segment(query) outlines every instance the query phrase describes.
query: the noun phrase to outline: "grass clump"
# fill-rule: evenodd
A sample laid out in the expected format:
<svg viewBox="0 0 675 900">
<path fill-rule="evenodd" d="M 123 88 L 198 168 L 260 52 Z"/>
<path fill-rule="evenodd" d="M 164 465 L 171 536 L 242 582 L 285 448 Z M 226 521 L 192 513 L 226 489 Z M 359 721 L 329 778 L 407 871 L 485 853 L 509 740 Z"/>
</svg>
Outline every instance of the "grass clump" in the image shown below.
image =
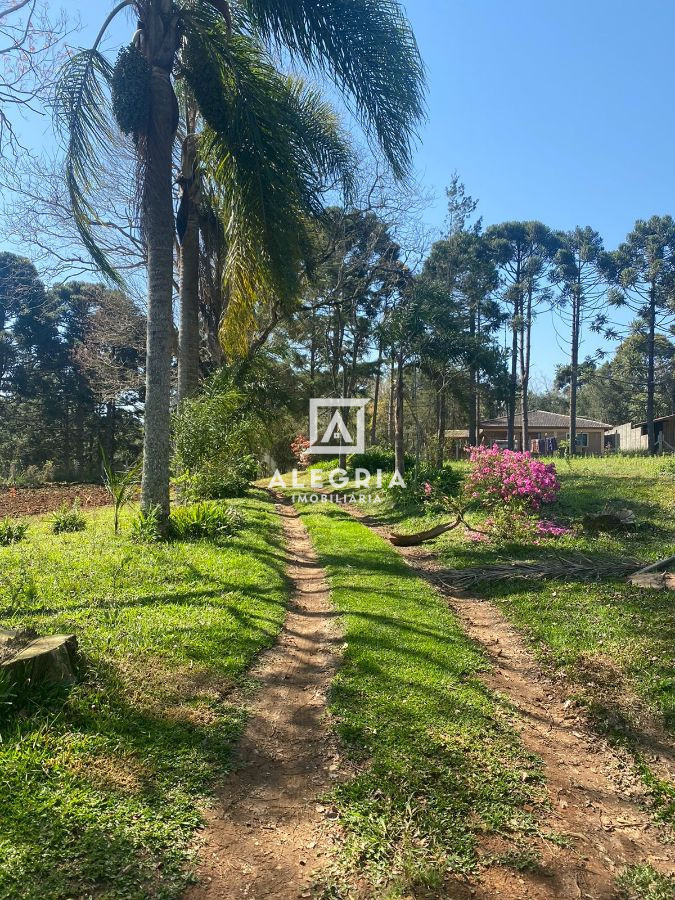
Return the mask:
<svg viewBox="0 0 675 900">
<path fill-rule="evenodd" d="M 648 864 L 643 864 L 627 868 L 617 879 L 617 884 L 619 900 L 671 900 L 675 895 L 675 878 L 661 874 Z"/>
<path fill-rule="evenodd" d="M 115 536 L 111 507 L 87 514 L 87 531 L 71 542 L 52 534 L 49 517 L 32 524 L 32 540 L 24 546 L 0 547 L 0 619 L 8 628 L 33 628 L 41 634 L 76 632 L 83 660 L 82 679 L 69 691 L 55 691 L 6 706 L 0 688 L 0 897 L 34 900 L 97 896 L 113 900 L 147 897 L 178 898 L 184 892 L 194 833 L 201 821 L 200 806 L 208 802 L 212 784 L 228 770 L 231 749 L 245 724 L 243 711 L 229 696 L 261 649 L 272 644 L 282 624 L 288 592 L 279 519 L 266 495 L 259 492 L 234 503 L 245 513 L 245 525 L 224 544 L 207 541 L 133 544 L 124 530 Z"/>
<path fill-rule="evenodd" d="M 244 523 L 244 518 L 239 509 L 231 505 L 225 505 L 217 501 L 203 501 L 195 504 L 175 507 L 171 512 L 166 532 L 162 533 L 160 526 L 160 509 L 140 510 L 131 521 L 131 540 L 136 543 L 152 543 L 160 541 L 214 539 L 231 535 L 240 530 Z"/>
<path fill-rule="evenodd" d="M 8 517 L 0 518 L 0 546 L 8 546 L 19 542 L 23 540 L 28 530 L 27 523 L 12 519 Z"/>
<path fill-rule="evenodd" d="M 204 501 L 190 506 L 177 507 L 172 511 L 169 522 L 169 531 L 172 538 L 180 540 L 193 540 L 222 537 L 230 535 L 239 530 L 243 524 L 243 518 L 241 512 L 235 507 L 215 502 Z"/>
<path fill-rule="evenodd" d="M 70 508 L 65 501 L 56 513 L 51 516 L 51 527 L 54 534 L 80 532 L 85 530 L 87 523 L 87 519 L 80 510 L 79 504 L 76 500 Z"/>
<path fill-rule="evenodd" d="M 486 832 L 526 838 L 536 827 L 524 805 L 543 799 L 539 763 L 524 751 L 510 722 L 510 711 L 487 692 L 477 675 L 486 666 L 483 656 L 463 632 L 453 613 L 431 587 L 413 573 L 393 548 L 345 512 L 327 503 L 310 507 L 298 505 L 329 580 L 334 607 L 344 618 L 345 646 L 343 663 L 336 677 L 331 696 L 331 710 L 350 756 L 363 770 L 336 790 L 333 799 L 346 837 L 339 860 L 345 879 L 356 873 L 383 896 L 439 888 L 451 874 L 475 872 L 479 862 L 478 836 Z"/>
</svg>

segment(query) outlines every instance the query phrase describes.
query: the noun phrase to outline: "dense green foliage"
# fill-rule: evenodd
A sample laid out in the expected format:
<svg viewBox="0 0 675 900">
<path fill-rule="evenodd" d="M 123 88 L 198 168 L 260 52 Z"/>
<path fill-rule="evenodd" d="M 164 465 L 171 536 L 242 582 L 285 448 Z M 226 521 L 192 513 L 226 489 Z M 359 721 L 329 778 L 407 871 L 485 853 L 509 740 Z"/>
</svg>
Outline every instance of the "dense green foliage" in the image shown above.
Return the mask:
<svg viewBox="0 0 675 900">
<path fill-rule="evenodd" d="M 127 296 L 98 286 L 73 282 L 47 291 L 30 261 L 4 252 L 0 256 L 0 478 L 19 482 L 27 476 L 35 480 L 91 478 L 99 472 L 99 443 L 103 443 L 110 457 L 128 458 L 138 454 L 144 325 L 142 317 Z"/>
</svg>

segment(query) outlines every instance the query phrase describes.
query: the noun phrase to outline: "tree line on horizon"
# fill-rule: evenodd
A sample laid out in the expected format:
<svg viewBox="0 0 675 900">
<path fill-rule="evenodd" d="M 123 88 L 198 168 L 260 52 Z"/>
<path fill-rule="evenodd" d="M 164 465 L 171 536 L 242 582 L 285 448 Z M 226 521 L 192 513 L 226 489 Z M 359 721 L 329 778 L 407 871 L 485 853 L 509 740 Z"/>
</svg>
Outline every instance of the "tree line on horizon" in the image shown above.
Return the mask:
<svg viewBox="0 0 675 900">
<path fill-rule="evenodd" d="M 533 322 L 546 312 L 559 316 L 570 345 L 570 361 L 556 375 L 568 398 L 571 453 L 575 452 L 576 415 L 609 378 L 621 376 L 627 411 L 643 405 L 653 451 L 655 413 L 672 409 L 672 333 L 675 275 L 675 225 L 668 215 L 639 222 L 616 251 L 606 251 L 599 233 L 587 226 L 564 234 L 534 220 L 484 226 L 457 175 L 448 189 L 448 220 L 444 237 L 431 243 L 418 226 L 424 199 L 409 178 L 413 136 L 424 111 L 424 71 L 412 32 L 398 4 L 357 0 L 347 24 L 336 1 L 305 9 L 271 0 L 176 3 L 168 0 L 120 3 L 105 20 L 92 48 L 69 54 L 55 81 L 53 103 L 64 146 L 64 169 L 33 168 L 30 184 L 9 212 L 30 236 L 27 242 L 70 273 L 81 266 L 108 281 L 75 289 L 99 296 L 97 310 L 129 298 L 129 272 L 147 271 L 147 338 L 136 370 L 144 381 L 131 405 L 122 391 L 107 422 L 130 411 L 144 426 L 143 506 L 168 516 L 172 409 L 189 403 L 219 370 L 227 369 L 228 390 L 251 385 L 251 373 L 266 369 L 261 383 L 284 384 L 284 428 L 298 427 L 302 416 L 293 397 L 374 395 L 369 440 L 390 443 L 403 472 L 406 447 L 443 462 L 446 427 L 463 419 L 474 444 L 484 415 L 506 412 L 509 447 L 515 444 L 517 411 L 527 435 Z M 52 337 L 24 347 L 20 333 L 21 314 L 7 287 L 2 326 L 9 357 L 3 399 L 7 410 L 20 393 L 23 360 L 49 352 L 50 339 L 70 361 L 89 343 L 78 334 L 50 311 Z M 271 50 L 279 45 L 311 71 L 329 74 L 351 102 L 381 160 L 370 172 L 333 109 L 311 82 L 280 72 Z M 126 7 L 138 13 L 138 26 L 113 62 L 100 49 L 110 22 Z M 582 337 L 590 329 L 624 341 L 614 361 L 580 357 Z M 615 323 L 611 313 L 624 307 L 632 313 L 629 327 Z M 267 438 L 279 453 L 286 437 Z M 73 459 L 70 430 L 62 442 Z"/>
</svg>

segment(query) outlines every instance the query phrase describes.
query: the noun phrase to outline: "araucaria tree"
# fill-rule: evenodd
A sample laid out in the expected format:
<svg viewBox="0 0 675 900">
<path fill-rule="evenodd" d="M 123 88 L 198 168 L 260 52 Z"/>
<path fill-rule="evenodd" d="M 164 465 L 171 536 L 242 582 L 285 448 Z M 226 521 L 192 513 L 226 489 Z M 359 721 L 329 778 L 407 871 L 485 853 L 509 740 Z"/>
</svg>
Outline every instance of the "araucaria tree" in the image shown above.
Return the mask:
<svg viewBox="0 0 675 900">
<path fill-rule="evenodd" d="M 509 312 L 512 337 L 509 388 L 507 408 L 507 439 L 509 449 L 513 449 L 515 440 L 515 418 L 518 390 L 520 386 L 522 416 L 521 421 L 521 447 L 525 450 L 528 431 L 528 398 L 530 363 L 531 329 L 537 306 L 550 300 L 550 292 L 547 279 L 550 263 L 559 246 L 559 240 L 544 223 L 536 221 L 509 222 L 489 227 L 484 234 L 491 243 L 495 261 L 499 270 L 502 300 Z M 518 375 L 520 370 L 520 385 Z"/>
<path fill-rule="evenodd" d="M 307 191 L 309 173 L 315 172 L 318 182 L 344 176 L 346 147 L 335 122 L 319 139 L 298 145 L 296 137 L 317 126 L 306 110 L 318 101 L 304 86 L 277 73 L 263 47 L 265 42 L 284 49 L 292 59 L 329 74 L 350 98 L 398 176 L 406 172 L 411 156 L 411 136 L 423 110 L 423 69 L 412 33 L 396 0 L 324 0 L 242 0 L 229 4 L 224 0 L 122 0 L 106 19 L 94 47 L 74 55 L 62 72 L 58 94 L 58 115 L 68 139 L 66 173 L 73 209 L 86 245 L 105 273 L 116 276 L 91 237 L 86 223 L 95 217 L 85 191 L 95 181 L 98 150 L 113 138 L 113 125 L 108 114 L 110 86 L 117 125 L 134 139 L 139 163 L 139 185 L 148 269 L 148 317 L 143 492 L 144 508 L 159 507 L 165 519 L 169 512 L 170 380 L 173 335 L 172 304 L 174 248 L 172 157 L 179 116 L 175 82 L 191 96 L 204 123 L 203 152 L 212 159 L 223 194 L 227 228 L 228 332 L 230 341 L 245 343 L 255 305 L 290 300 L 299 293 L 302 264 L 309 246 L 308 215 L 314 207 L 315 193 Z M 114 68 L 98 48 L 113 17 L 129 6 L 140 20 L 131 44 L 120 53 Z"/>
<path fill-rule="evenodd" d="M 591 321 L 598 311 L 606 292 L 606 284 L 603 272 L 603 263 L 605 256 L 602 239 L 598 232 L 587 226 L 559 235 L 562 245 L 555 256 L 553 277 L 560 287 L 560 295 L 557 310 L 569 328 L 570 362 L 569 369 L 565 374 L 569 388 L 569 449 L 571 454 L 576 454 L 576 434 L 577 402 L 580 368 L 579 353 L 584 323 Z"/>
<path fill-rule="evenodd" d="M 657 448 L 655 438 L 655 372 L 656 340 L 658 335 L 666 333 L 675 320 L 675 222 L 671 216 L 654 216 L 647 220 L 638 220 L 633 230 L 607 261 L 607 267 L 617 286 L 609 295 L 609 303 L 617 307 L 627 307 L 637 315 L 637 320 L 630 325 L 633 334 L 638 328 L 646 338 L 647 369 L 646 378 L 646 415 L 649 453 L 654 454 Z M 616 330 L 604 315 L 599 322 L 610 336 L 617 336 Z"/>
</svg>

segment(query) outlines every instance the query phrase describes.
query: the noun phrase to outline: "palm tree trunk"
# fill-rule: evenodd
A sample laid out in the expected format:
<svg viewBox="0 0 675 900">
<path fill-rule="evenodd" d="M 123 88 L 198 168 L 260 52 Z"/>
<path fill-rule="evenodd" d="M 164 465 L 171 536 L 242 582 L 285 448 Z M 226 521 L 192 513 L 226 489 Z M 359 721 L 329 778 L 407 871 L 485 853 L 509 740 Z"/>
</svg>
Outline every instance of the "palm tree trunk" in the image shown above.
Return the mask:
<svg viewBox="0 0 675 900">
<path fill-rule="evenodd" d="M 196 393 L 199 383 L 199 250 L 198 220 L 195 205 L 191 202 L 180 252 L 180 285 L 179 351 L 178 362 L 178 404 L 186 398 Z"/>
<path fill-rule="evenodd" d="M 393 346 L 390 351 L 389 382 L 388 413 L 388 421 L 387 436 L 389 447 L 393 446 L 394 442 L 395 425 L 394 421 L 395 417 L 395 352 Z"/>
<path fill-rule="evenodd" d="M 172 196 L 172 149 L 177 119 L 177 103 L 170 77 L 177 45 L 176 30 L 177 22 L 170 14 L 171 5 L 166 0 L 148 4 L 146 31 L 149 37 L 149 56 L 152 63 L 151 92 L 151 119 L 148 131 L 143 202 L 145 230 L 147 235 L 148 299 L 145 415 L 144 422 L 144 451 L 142 485 L 142 505 L 145 510 L 158 508 L 160 512 L 160 527 L 166 524 L 170 510 L 169 487 L 170 459 L 170 402 L 173 331 L 172 302 L 173 276 L 174 222 Z"/>
</svg>

